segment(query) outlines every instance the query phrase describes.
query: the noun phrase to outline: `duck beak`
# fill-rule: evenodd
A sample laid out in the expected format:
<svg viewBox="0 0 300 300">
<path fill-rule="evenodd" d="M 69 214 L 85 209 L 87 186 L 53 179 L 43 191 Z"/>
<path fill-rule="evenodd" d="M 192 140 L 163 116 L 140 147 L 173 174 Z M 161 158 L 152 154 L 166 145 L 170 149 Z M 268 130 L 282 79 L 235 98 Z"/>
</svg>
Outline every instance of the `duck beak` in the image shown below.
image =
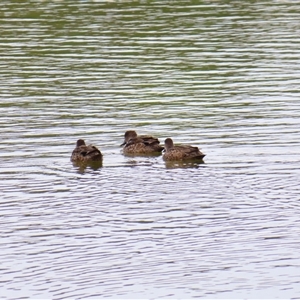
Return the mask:
<svg viewBox="0 0 300 300">
<path fill-rule="evenodd" d="M 119 146 L 121 147 L 125 145 L 126 143 L 126 141 L 125 141 Z"/>
</svg>

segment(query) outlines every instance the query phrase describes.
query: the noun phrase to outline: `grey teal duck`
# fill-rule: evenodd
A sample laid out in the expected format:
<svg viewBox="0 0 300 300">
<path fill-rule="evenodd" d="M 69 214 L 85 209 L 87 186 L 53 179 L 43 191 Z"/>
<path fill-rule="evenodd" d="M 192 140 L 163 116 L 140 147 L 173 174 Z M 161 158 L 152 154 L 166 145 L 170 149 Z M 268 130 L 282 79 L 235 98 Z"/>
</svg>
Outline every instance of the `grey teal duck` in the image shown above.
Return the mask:
<svg viewBox="0 0 300 300">
<path fill-rule="evenodd" d="M 176 161 L 197 160 L 201 160 L 206 156 L 198 149 L 200 148 L 188 145 L 175 145 L 174 146 L 173 141 L 170 137 L 165 140 L 165 151 L 163 155 L 163 159 L 166 161 Z"/>
<path fill-rule="evenodd" d="M 72 153 L 71 157 L 71 161 L 76 162 L 97 162 L 102 161 L 103 157 L 103 156 L 99 149 L 92 145 L 86 145 L 84 140 L 83 139 L 79 139 L 76 144 L 76 146 Z"/>
<path fill-rule="evenodd" d="M 126 154 L 144 154 L 144 155 L 157 153 L 158 155 L 164 148 L 164 147 L 160 145 L 160 141 L 156 138 L 152 136 L 148 135 L 142 135 L 138 136 L 135 130 L 130 130 L 126 131 L 124 137 L 124 142 L 119 146 L 124 146 L 123 149 L 123 153 Z"/>
</svg>

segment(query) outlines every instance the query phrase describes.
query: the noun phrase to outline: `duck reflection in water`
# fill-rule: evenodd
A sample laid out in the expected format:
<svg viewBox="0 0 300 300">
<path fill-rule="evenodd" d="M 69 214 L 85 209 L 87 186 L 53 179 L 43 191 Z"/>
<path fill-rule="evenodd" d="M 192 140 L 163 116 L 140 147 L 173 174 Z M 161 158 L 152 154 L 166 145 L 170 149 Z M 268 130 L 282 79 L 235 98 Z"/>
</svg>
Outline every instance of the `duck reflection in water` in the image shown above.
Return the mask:
<svg viewBox="0 0 300 300">
<path fill-rule="evenodd" d="M 73 166 L 78 168 L 77 171 L 80 174 L 85 174 L 87 169 L 91 169 L 91 170 L 95 171 L 103 167 L 103 165 L 102 161 L 97 161 L 93 162 L 72 162 Z"/>
<path fill-rule="evenodd" d="M 165 161 L 165 165 L 166 169 L 174 169 L 179 168 L 183 169 L 192 168 L 196 169 L 200 167 L 205 165 L 205 162 L 202 160 L 198 160 L 200 161 Z"/>
</svg>

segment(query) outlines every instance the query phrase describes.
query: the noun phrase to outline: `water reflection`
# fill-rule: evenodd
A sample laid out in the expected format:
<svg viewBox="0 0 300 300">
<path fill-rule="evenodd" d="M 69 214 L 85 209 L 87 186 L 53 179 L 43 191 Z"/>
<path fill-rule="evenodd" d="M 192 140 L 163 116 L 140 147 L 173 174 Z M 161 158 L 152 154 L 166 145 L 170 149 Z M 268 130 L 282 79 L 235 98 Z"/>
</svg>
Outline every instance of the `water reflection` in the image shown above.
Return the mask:
<svg viewBox="0 0 300 300">
<path fill-rule="evenodd" d="M 71 162 L 74 167 L 77 168 L 77 172 L 81 174 L 84 174 L 87 168 L 89 168 L 95 171 L 103 167 L 103 162 L 101 161 L 93 161 L 91 162 Z"/>
<path fill-rule="evenodd" d="M 165 162 L 165 166 L 167 169 L 184 168 L 196 168 L 203 167 L 204 163 L 205 164 L 203 160 L 199 160 L 197 161 L 171 161 Z"/>
<path fill-rule="evenodd" d="M 148 158 L 153 158 L 162 156 L 162 153 L 161 152 L 157 152 L 145 154 L 133 154 L 123 153 L 122 151 L 122 154 L 126 157 L 130 158 L 134 158 L 138 157 L 143 158 L 143 157 L 145 158 L 150 157 Z"/>
</svg>

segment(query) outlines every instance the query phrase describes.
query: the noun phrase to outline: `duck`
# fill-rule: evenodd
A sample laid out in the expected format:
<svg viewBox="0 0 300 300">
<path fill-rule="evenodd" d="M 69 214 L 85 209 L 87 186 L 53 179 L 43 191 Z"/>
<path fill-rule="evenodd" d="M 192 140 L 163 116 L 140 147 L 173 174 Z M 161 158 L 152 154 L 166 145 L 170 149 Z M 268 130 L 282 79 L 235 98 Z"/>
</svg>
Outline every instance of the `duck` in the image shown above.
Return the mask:
<svg viewBox="0 0 300 300">
<path fill-rule="evenodd" d="M 201 152 L 198 147 L 193 146 L 189 145 L 174 145 L 173 140 L 170 138 L 166 138 L 164 145 L 165 143 L 163 158 L 166 161 L 176 161 L 197 160 L 202 160 L 206 155 Z"/>
<path fill-rule="evenodd" d="M 124 142 L 119 146 L 123 146 L 123 153 L 126 154 L 153 154 L 157 153 L 161 154 L 161 153 L 164 148 L 164 147 L 160 145 L 160 141 L 156 138 L 152 136 L 148 135 L 137 135 L 136 131 L 132 130 L 129 130 L 125 132 L 124 137 Z"/>
<path fill-rule="evenodd" d="M 103 157 L 103 156 L 100 150 L 96 147 L 92 145 L 86 145 L 84 140 L 82 139 L 78 139 L 80 140 L 77 140 L 76 146 L 72 153 L 71 157 L 71 161 L 74 162 L 97 162 L 102 161 Z"/>
</svg>

